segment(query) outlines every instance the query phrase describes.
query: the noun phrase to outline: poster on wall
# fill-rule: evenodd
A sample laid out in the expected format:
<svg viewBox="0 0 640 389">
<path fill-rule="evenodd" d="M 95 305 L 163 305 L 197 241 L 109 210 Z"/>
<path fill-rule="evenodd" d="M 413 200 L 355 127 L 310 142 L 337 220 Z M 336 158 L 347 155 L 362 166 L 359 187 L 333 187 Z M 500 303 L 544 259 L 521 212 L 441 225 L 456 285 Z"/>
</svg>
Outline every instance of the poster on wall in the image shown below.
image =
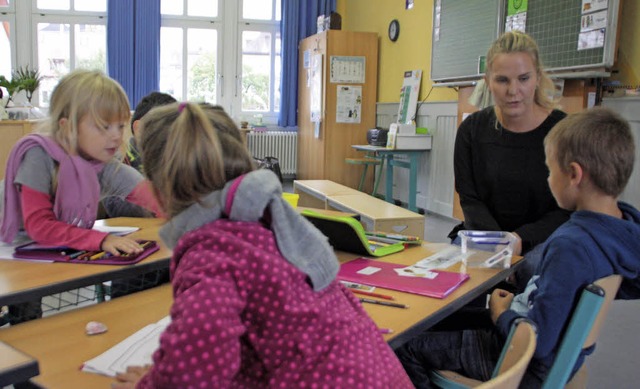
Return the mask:
<svg viewBox="0 0 640 389">
<path fill-rule="evenodd" d="M 366 57 L 362 56 L 330 56 L 330 83 L 351 83 L 364 84 L 365 80 L 365 73 Z"/>
<path fill-rule="evenodd" d="M 401 89 L 400 100 L 398 115 L 398 122 L 405 124 L 411 123 L 415 119 L 417 107 L 417 102 L 420 89 L 422 70 L 414 70 L 404 72 L 404 81 Z"/>
<path fill-rule="evenodd" d="M 583 50 L 604 47 L 606 31 L 608 22 L 608 0 L 583 0 L 582 9 L 581 23 L 578 42 L 578 50 Z"/>
<path fill-rule="evenodd" d="M 337 92 L 336 123 L 361 123 L 362 94 L 362 86 L 337 85 Z"/>
<path fill-rule="evenodd" d="M 507 15 L 505 23 L 505 31 L 520 31 L 524 32 L 526 28 L 526 24 L 528 5 L 528 0 L 508 0 Z"/>
<path fill-rule="evenodd" d="M 310 116 L 311 120 L 314 124 L 314 138 L 320 138 L 320 123 L 322 120 L 322 97 L 323 89 L 322 70 L 323 54 L 314 54 L 311 58 L 311 65 L 308 71 L 308 80 L 310 92 Z"/>
</svg>

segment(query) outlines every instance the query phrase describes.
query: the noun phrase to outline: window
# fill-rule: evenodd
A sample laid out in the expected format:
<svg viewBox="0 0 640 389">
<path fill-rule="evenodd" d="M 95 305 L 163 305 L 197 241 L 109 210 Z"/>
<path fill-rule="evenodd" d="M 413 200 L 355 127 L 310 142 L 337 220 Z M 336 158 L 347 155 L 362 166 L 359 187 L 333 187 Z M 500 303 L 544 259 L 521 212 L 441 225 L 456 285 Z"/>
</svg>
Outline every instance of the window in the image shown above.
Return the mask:
<svg viewBox="0 0 640 389">
<path fill-rule="evenodd" d="M 15 35 L 15 11 L 13 6 L 9 0 L 0 0 L 0 74 L 10 79 L 12 71 L 14 67 L 15 51 L 15 46 L 12 42 L 12 39 Z"/>
<path fill-rule="evenodd" d="M 281 67 L 280 46 L 280 0 L 180 0 L 161 0 L 162 21 L 161 36 L 160 89 L 181 100 L 198 100 L 221 105 L 236 119 L 276 124 L 280 105 L 280 71 Z"/>
<path fill-rule="evenodd" d="M 94 69 L 106 71 L 106 0 L 37 0 L 32 16 L 33 28 L 37 50 L 36 65 L 43 79 L 39 90 L 39 106 L 48 106 L 51 92 L 61 77 L 77 68 Z"/>
</svg>

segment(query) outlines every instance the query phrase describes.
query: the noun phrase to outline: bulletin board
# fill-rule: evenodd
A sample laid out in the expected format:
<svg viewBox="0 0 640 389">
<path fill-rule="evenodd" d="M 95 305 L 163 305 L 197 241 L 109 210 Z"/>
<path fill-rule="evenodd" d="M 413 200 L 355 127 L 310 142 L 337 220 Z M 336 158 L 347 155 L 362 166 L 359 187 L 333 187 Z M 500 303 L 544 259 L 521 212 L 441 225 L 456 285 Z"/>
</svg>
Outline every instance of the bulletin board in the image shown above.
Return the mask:
<svg viewBox="0 0 640 389">
<path fill-rule="evenodd" d="M 614 64 L 620 0 L 527 0 L 526 30 L 538 43 L 542 62 L 546 70 L 552 72 L 609 68 Z M 434 0 L 434 14 L 432 42 L 431 77 L 434 82 L 452 82 L 479 79 L 483 75 L 479 66 L 479 58 L 485 55 L 492 42 L 504 31 L 506 11 L 510 1 L 519 0 Z M 606 22 L 602 28 L 593 29 L 594 33 L 599 33 L 603 41 L 600 47 L 579 46 L 579 41 L 589 28 L 585 26 L 585 16 L 600 14 L 606 12 Z M 605 7 L 597 12 L 593 12 L 599 7 Z"/>
</svg>

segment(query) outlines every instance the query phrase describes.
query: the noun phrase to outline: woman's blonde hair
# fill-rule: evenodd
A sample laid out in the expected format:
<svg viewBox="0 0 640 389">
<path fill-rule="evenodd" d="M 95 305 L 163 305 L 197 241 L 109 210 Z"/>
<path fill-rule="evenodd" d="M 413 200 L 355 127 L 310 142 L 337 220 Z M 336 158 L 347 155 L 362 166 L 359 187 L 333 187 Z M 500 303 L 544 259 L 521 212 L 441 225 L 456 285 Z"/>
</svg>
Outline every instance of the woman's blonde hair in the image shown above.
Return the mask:
<svg viewBox="0 0 640 389">
<path fill-rule="evenodd" d="M 538 105 L 547 109 L 553 109 L 557 105 L 553 98 L 555 88 L 552 81 L 544 70 L 542 63 L 539 56 L 539 49 L 537 44 L 533 38 L 524 32 L 514 30 L 503 34 L 492 44 L 487 53 L 486 60 L 487 77 L 489 76 L 495 58 L 498 54 L 523 53 L 529 54 L 532 59 L 539 81 L 539 85 L 536 89 L 534 98 L 534 102 Z"/>
<path fill-rule="evenodd" d="M 222 108 L 194 103 L 175 103 L 153 109 L 141 119 L 141 147 L 145 173 L 151 182 L 166 213 L 171 217 L 176 215 L 193 204 L 199 202 L 202 197 L 214 191 L 222 189 L 226 182 L 253 170 L 253 160 L 243 143 L 239 129 Z"/>
<path fill-rule="evenodd" d="M 63 77 L 54 89 L 51 96 L 48 119 L 41 130 L 48 133 L 70 154 L 77 154 L 77 139 L 79 123 L 85 115 L 89 114 L 98 126 L 102 127 L 111 122 L 123 122 L 128 125 L 130 117 L 130 105 L 126 94 L 120 84 L 100 71 L 79 69 L 74 71 Z M 68 124 L 64 126 L 60 126 L 60 119 L 67 118 Z"/>
</svg>

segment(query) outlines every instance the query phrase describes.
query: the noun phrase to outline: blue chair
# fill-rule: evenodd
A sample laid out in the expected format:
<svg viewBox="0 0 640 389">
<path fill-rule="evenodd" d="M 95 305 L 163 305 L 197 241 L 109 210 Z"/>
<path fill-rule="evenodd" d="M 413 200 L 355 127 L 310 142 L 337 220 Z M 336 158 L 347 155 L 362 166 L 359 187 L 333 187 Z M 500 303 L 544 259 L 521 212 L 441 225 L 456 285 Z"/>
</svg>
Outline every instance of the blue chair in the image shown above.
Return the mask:
<svg viewBox="0 0 640 389">
<path fill-rule="evenodd" d="M 590 347 L 595 344 L 611 303 L 617 292 L 623 277 L 617 275 L 613 275 L 599 279 L 585 287 L 577 304 L 570 318 L 569 323 L 561 341 L 555 360 L 541 389 L 570 388 L 586 388 L 586 368 L 584 364 L 568 383 L 571 372 L 582 349 Z M 493 378 L 485 383 L 463 377 L 450 372 L 436 371 L 431 374 L 434 383 L 442 388 L 468 388 L 472 387 L 481 388 L 517 388 L 518 383 L 513 386 L 509 385 L 485 386 L 496 379 Z M 501 367 L 502 355 L 496 368 Z M 498 374 L 496 370 L 494 377 Z"/>
<path fill-rule="evenodd" d="M 600 279 L 589 285 L 583 291 L 581 297 L 571 317 L 569 324 L 561 342 L 553 365 L 542 387 L 543 389 L 560 388 L 564 387 L 571 388 L 586 388 L 586 368 L 584 364 L 568 383 L 569 377 L 581 350 L 593 346 L 597 339 L 611 304 L 617 293 L 622 279 L 621 275 L 612 275 Z"/>
<path fill-rule="evenodd" d="M 461 389 L 475 387 L 473 388 L 485 389 L 494 388 L 517 389 L 519 384 L 534 353 L 536 345 L 536 334 L 535 325 L 527 319 L 522 318 L 515 321 L 508 336 L 494 371 L 491 379 L 485 382 L 474 380 L 451 371 L 434 371 L 429 375 L 434 384 L 443 388 Z"/>
</svg>

